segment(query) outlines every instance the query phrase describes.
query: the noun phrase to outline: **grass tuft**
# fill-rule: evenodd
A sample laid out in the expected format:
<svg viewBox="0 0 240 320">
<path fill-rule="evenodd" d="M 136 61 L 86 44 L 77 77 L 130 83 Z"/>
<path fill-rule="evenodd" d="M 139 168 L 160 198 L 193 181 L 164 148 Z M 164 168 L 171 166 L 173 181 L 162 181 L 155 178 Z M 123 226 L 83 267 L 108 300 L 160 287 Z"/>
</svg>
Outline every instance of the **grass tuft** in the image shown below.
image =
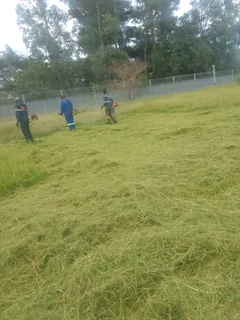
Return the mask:
<svg viewBox="0 0 240 320">
<path fill-rule="evenodd" d="M 5 147 L 1 147 L 0 154 L 0 195 L 2 195 L 17 188 L 23 188 L 28 187 L 43 180 L 44 176 L 43 172 L 28 159 L 24 155 L 12 150 L 10 150 Z"/>
</svg>

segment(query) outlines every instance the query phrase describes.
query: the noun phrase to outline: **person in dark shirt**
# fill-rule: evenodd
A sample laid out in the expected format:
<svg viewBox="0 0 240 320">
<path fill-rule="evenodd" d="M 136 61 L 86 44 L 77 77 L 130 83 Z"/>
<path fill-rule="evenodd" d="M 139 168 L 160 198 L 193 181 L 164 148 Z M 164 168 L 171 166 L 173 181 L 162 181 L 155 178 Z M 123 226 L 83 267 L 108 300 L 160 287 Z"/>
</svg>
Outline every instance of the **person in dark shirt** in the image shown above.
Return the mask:
<svg viewBox="0 0 240 320">
<path fill-rule="evenodd" d="M 27 108 L 26 104 L 19 98 L 16 98 L 15 111 L 15 113 L 17 121 L 16 125 L 21 128 L 23 134 L 27 143 L 30 142 L 28 141 L 34 142 L 34 140 L 31 133 L 29 125 L 29 121 L 30 122 Z"/>
<path fill-rule="evenodd" d="M 72 102 L 64 96 L 61 96 L 61 100 L 62 98 L 60 105 L 60 113 L 59 113 L 62 117 L 64 114 L 66 122 L 70 131 L 77 129 L 74 121 L 73 111 L 74 113 Z"/>
<path fill-rule="evenodd" d="M 109 124 L 111 124 L 110 118 L 114 123 L 118 123 L 116 119 L 113 117 L 112 112 L 113 114 L 112 110 L 114 109 L 113 107 L 113 103 L 114 103 L 112 98 L 108 95 L 106 89 L 103 90 L 104 95 L 103 99 L 104 103 L 102 107 L 101 108 L 105 107 L 106 115 L 108 123 Z"/>
</svg>

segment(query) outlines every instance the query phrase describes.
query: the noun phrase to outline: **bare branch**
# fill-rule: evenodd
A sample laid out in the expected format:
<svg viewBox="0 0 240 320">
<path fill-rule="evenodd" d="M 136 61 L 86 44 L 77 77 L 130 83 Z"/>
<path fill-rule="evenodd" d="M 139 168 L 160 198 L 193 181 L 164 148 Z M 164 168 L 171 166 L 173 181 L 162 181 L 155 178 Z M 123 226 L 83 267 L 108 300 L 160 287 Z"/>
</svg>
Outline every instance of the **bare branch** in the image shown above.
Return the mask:
<svg viewBox="0 0 240 320">
<path fill-rule="evenodd" d="M 138 89 L 140 88 L 142 84 L 142 80 L 140 79 L 140 75 L 145 74 L 146 66 L 147 68 L 146 63 L 140 60 L 134 60 L 136 61 L 131 61 L 125 62 L 121 64 L 116 64 L 112 66 L 112 70 L 123 82 L 125 87 L 129 92 L 128 91 L 129 99 L 133 100 L 132 99 L 132 94 L 131 94 L 133 89 Z"/>
</svg>

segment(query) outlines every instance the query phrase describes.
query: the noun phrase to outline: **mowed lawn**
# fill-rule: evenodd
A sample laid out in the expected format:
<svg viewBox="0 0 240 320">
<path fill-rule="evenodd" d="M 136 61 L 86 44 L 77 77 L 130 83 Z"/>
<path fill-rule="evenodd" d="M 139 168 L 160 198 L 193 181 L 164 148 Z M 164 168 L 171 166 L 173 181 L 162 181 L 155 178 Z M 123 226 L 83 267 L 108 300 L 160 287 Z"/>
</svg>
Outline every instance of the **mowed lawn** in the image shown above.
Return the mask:
<svg viewBox="0 0 240 320">
<path fill-rule="evenodd" d="M 54 120 L 54 116 L 44 116 L 33 126 L 36 145 L 25 144 L 21 136 L 0 147 L 0 320 L 145 320 L 221 320 L 240 319 L 240 88 L 236 85 L 230 86 L 212 88 L 192 93 L 146 99 L 123 106 L 118 116 L 119 124 L 107 125 L 103 122 L 95 122 L 97 111 L 92 113 L 94 122 L 90 121 L 90 113 L 78 114 L 79 128 L 76 132 L 67 132 L 62 119 Z M 7 125 L 1 125 L 2 143 L 15 132 L 6 132 Z M 87 118 L 89 124 L 82 121 Z"/>
</svg>

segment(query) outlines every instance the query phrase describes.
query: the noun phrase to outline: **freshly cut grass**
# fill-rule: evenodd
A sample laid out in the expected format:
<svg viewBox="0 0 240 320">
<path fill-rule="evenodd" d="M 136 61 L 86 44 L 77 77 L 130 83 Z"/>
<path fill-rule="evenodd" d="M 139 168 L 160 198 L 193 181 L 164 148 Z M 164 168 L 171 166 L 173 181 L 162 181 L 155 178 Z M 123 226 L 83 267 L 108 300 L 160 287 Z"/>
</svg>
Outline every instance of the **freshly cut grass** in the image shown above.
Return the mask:
<svg viewBox="0 0 240 320">
<path fill-rule="evenodd" d="M 240 201 L 240 173 L 239 86 L 228 86 L 161 98 L 146 99 L 121 108 L 119 124 L 110 126 L 100 123 L 80 127 L 76 132 L 61 131 L 38 138 L 35 145 L 25 145 L 16 140 L 6 146 L 8 154 L 23 154 L 31 164 L 38 167 L 47 176 L 44 181 L 0 199 L 0 211 L 0 310 L 1 320 L 66 320 L 120 319 L 133 320 L 221 320 L 240 319 Z M 84 115 L 78 117 L 82 122 Z"/>
<path fill-rule="evenodd" d="M 41 181 L 44 177 L 44 175 L 39 168 L 35 165 L 30 162 L 24 154 L 20 154 L 14 150 L 10 150 L 5 147 L 1 147 L 0 152 L 0 195 L 4 194 L 17 188 L 24 188 Z"/>
</svg>

